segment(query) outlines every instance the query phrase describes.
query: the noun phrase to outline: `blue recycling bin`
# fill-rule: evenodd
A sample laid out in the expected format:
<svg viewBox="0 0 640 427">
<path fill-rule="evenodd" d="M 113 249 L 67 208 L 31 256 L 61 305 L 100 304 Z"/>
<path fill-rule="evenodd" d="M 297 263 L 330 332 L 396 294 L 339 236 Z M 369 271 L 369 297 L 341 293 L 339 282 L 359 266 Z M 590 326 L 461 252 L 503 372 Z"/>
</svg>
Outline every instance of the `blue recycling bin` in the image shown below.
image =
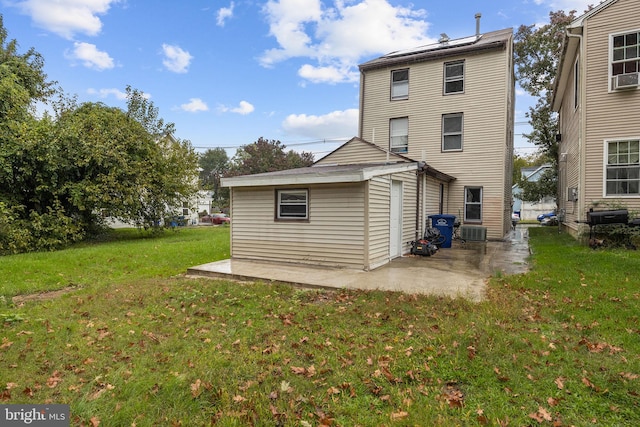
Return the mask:
<svg viewBox="0 0 640 427">
<path fill-rule="evenodd" d="M 431 226 L 439 230 L 441 234 L 445 237 L 445 241 L 439 246 L 442 248 L 451 248 L 452 244 L 453 233 L 456 216 L 447 214 L 440 214 L 436 215 L 429 215 L 428 217 L 431 221 Z"/>
</svg>

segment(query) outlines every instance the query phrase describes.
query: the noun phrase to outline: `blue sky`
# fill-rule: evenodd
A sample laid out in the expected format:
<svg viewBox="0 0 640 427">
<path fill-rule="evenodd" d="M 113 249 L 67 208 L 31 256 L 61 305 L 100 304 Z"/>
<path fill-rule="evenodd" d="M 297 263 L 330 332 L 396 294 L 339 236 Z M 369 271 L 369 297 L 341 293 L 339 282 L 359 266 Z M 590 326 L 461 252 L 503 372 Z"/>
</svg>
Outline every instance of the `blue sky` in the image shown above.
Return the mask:
<svg viewBox="0 0 640 427">
<path fill-rule="evenodd" d="M 176 137 L 189 140 L 199 153 L 209 148 L 224 147 L 232 157 L 237 147 L 254 142 L 260 137 L 279 140 L 289 148 L 313 152 L 318 159 L 358 132 L 359 64 L 393 51 L 433 43 L 443 32 L 453 39 L 475 34 L 475 13 L 482 13 L 481 32 L 546 22 L 550 11 L 575 9 L 580 13 L 599 0 L 498 0 L 447 2 L 428 0 L 417 2 L 389 0 L 172 0 L 0 0 L 0 10 L 10 39 L 17 39 L 21 53 L 32 47 L 43 55 L 48 79 L 57 81 L 67 94 L 76 96 L 80 102 L 101 102 L 126 109 L 123 97 L 127 85 L 144 92 L 159 110 L 160 117 L 176 124 Z M 532 100 L 519 90 L 517 98 L 516 135 L 527 131 L 525 113 Z M 534 149 L 516 136 L 516 153 L 529 154 Z"/>
</svg>

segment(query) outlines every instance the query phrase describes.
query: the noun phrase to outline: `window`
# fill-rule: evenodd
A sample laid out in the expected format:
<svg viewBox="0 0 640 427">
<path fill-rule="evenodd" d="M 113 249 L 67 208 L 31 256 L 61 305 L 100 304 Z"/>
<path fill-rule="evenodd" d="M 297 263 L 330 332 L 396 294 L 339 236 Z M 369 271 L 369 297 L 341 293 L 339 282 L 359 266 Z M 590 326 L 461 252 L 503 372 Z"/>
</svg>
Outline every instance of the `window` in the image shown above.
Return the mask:
<svg viewBox="0 0 640 427">
<path fill-rule="evenodd" d="M 482 222 L 482 187 L 465 187 L 465 199 L 464 222 Z"/>
<path fill-rule="evenodd" d="M 577 58 L 574 64 L 574 108 L 577 108 L 579 104 L 579 89 L 580 91 L 579 85 L 580 81 L 579 80 L 579 69 L 580 71 L 579 62 L 579 58 Z"/>
<path fill-rule="evenodd" d="M 408 117 L 402 118 L 396 118 L 390 120 L 390 151 L 397 153 L 406 153 L 408 150 Z"/>
<path fill-rule="evenodd" d="M 463 113 L 457 113 L 455 114 L 447 114 L 442 116 L 442 151 L 462 150 L 463 134 Z"/>
<path fill-rule="evenodd" d="M 409 69 L 404 69 L 402 70 L 398 70 L 392 71 L 391 100 L 399 100 L 408 99 L 409 89 Z"/>
<path fill-rule="evenodd" d="M 640 31 L 637 31 L 629 33 L 623 34 L 613 36 L 612 45 L 612 59 L 611 76 L 622 74 L 634 73 L 640 71 L 639 63 L 640 61 Z"/>
<path fill-rule="evenodd" d="M 444 63 L 444 94 L 464 93 L 464 61 L 455 61 L 457 62 Z"/>
<path fill-rule="evenodd" d="M 606 141 L 607 149 L 606 176 L 606 195 L 611 196 L 632 195 L 636 196 L 640 194 L 640 140 L 622 140 L 620 141 Z"/>
<path fill-rule="evenodd" d="M 308 219 L 308 190 L 303 189 L 301 190 L 277 190 L 277 219 Z"/>
<path fill-rule="evenodd" d="M 187 202 L 183 202 L 183 216 L 188 216 L 189 214 L 189 209 L 188 204 Z"/>
</svg>

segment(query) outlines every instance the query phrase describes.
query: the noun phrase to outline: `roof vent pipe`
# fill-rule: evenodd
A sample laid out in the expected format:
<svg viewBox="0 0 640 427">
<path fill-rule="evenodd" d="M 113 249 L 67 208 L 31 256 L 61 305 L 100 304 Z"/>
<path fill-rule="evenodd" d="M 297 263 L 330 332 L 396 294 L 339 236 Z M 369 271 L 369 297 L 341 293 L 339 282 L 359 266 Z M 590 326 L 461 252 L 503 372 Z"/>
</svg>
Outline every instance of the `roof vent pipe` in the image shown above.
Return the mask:
<svg viewBox="0 0 640 427">
<path fill-rule="evenodd" d="M 481 13 L 477 13 L 475 14 L 476 24 L 476 37 L 480 36 L 480 25 Z"/>
</svg>

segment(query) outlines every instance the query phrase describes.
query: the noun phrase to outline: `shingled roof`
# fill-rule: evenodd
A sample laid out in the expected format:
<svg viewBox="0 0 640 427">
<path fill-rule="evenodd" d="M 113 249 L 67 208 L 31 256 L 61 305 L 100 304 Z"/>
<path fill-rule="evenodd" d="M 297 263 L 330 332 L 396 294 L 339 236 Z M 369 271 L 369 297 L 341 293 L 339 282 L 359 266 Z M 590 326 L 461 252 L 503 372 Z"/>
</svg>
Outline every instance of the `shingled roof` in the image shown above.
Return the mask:
<svg viewBox="0 0 640 427">
<path fill-rule="evenodd" d="M 447 57 L 472 54 L 494 49 L 504 49 L 510 42 L 513 35 L 513 28 L 508 28 L 474 36 L 467 37 L 459 39 L 446 40 L 441 42 L 393 52 L 359 65 L 360 72 L 365 71 L 412 62 L 423 62 L 442 59 Z"/>
</svg>

